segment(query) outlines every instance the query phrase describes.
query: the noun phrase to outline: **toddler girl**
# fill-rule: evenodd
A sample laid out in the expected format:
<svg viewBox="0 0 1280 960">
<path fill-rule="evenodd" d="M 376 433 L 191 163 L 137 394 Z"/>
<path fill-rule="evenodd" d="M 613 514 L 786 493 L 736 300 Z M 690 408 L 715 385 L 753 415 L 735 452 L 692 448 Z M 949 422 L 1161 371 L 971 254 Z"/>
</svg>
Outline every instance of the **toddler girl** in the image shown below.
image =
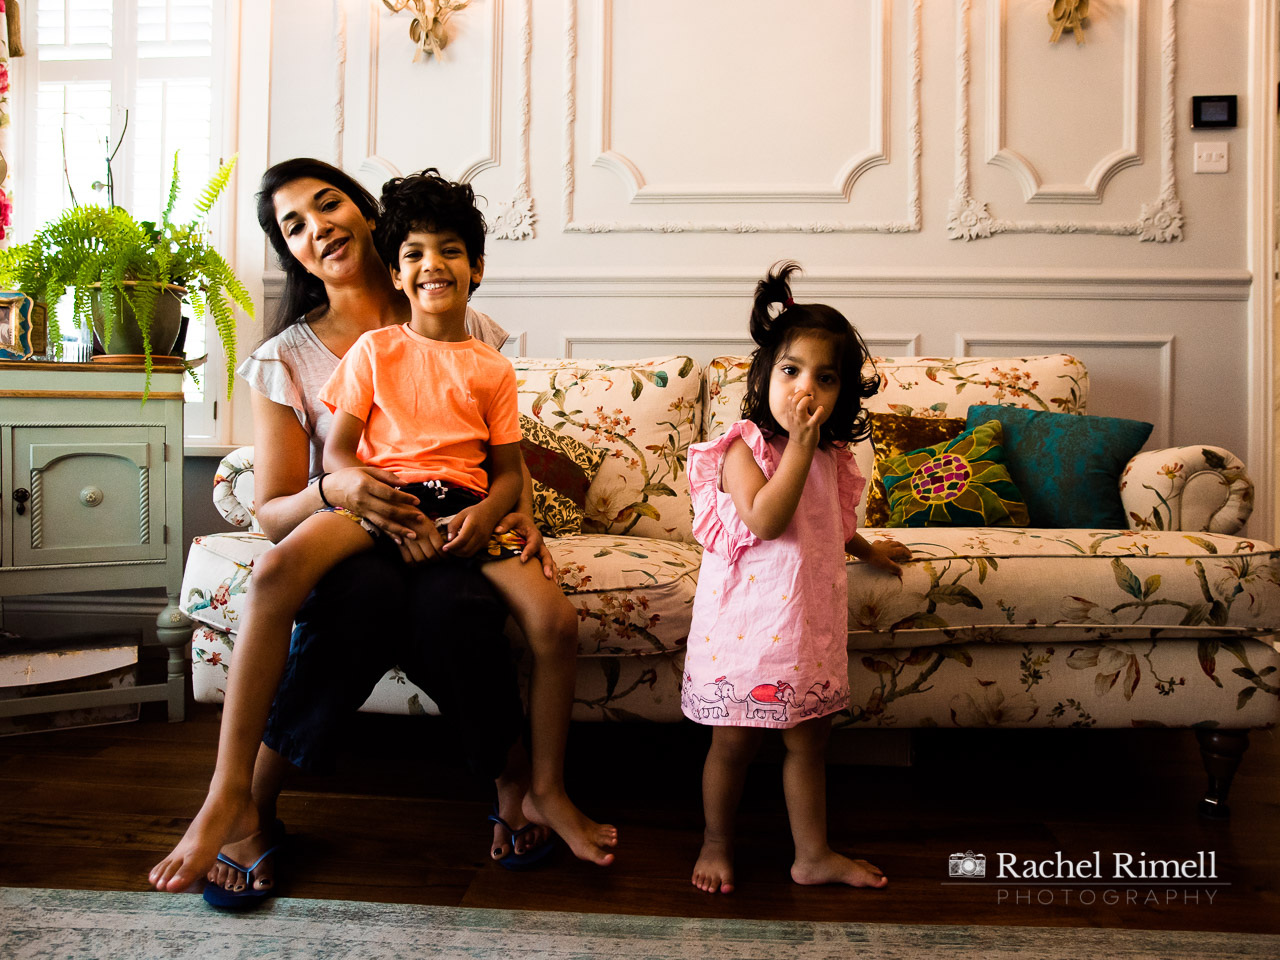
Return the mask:
<svg viewBox="0 0 1280 960">
<path fill-rule="evenodd" d="M 877 392 L 879 376 L 862 376 L 869 355 L 858 334 L 840 313 L 827 305 L 793 303 L 788 281 L 797 264 L 779 264 L 757 286 L 749 330 L 758 347 L 752 357 L 742 415 L 721 438 L 691 446 L 688 467 L 695 512 L 694 533 L 704 549 L 688 642 L 682 703 L 686 717 L 715 727 L 703 775 L 705 836 L 691 882 L 706 893 L 733 891 L 733 823 L 747 768 L 767 727 L 783 730 L 783 785 L 795 848 L 791 877 L 799 884 L 840 883 L 881 888 L 889 881 L 876 866 L 835 853 L 826 841 L 825 752 L 832 714 L 848 706 L 846 549 L 879 570 L 902 575 L 895 560 L 911 558 L 906 547 L 883 540 L 872 545 L 856 533 L 856 510 L 865 484 L 846 445 L 867 437 L 870 424 L 861 402 Z"/>
</svg>

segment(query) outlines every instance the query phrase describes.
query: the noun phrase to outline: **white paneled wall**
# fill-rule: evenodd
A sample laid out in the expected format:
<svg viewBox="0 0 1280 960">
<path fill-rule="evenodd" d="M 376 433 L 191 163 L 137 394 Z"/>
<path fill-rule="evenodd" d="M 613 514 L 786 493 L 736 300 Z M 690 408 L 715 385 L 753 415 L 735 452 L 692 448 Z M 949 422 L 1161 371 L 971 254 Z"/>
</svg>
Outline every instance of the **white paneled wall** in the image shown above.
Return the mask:
<svg viewBox="0 0 1280 960">
<path fill-rule="evenodd" d="M 844 309 L 879 354 L 992 355 L 1068 351 L 1083 357 L 1093 373 L 1093 413 L 1143 418 L 1155 424 L 1151 445 L 1215 442 L 1240 454 L 1268 487 L 1270 455 L 1248 418 L 1272 420 L 1271 384 L 1250 384 L 1248 69 L 1257 0 L 1093 0 L 1083 47 L 1068 34 L 1051 46 L 1047 0 L 822 0 L 793 4 L 746 0 L 476 0 L 452 19 L 454 38 L 440 59 L 414 61 L 408 14 L 392 15 L 379 0 L 275 0 L 272 10 L 269 160 L 307 154 L 338 163 L 374 187 L 387 175 L 432 165 L 474 184 L 495 224 L 477 305 L 520 337 L 509 349 L 537 355 L 634 357 L 680 351 L 699 359 L 747 349 L 746 320 L 753 283 L 776 259 L 797 258 L 807 270 L 797 294 Z M 1240 130 L 1191 131 L 1192 94 L 1238 94 Z M 1197 138 L 1228 141 L 1232 168 L 1226 175 L 1193 175 L 1191 146 Z M 267 270 L 268 298 L 279 284 Z"/>
</svg>

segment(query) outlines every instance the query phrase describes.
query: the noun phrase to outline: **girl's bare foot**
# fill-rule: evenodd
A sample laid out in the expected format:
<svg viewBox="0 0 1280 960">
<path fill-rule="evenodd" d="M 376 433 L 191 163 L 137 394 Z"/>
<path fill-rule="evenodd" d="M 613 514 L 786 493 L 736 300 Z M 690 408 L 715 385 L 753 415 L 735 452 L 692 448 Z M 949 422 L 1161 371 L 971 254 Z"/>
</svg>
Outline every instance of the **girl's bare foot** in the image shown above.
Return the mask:
<svg viewBox="0 0 1280 960">
<path fill-rule="evenodd" d="M 706 838 L 693 871 L 691 882 L 703 892 L 730 894 L 734 889 L 734 876 L 731 843 Z"/>
<path fill-rule="evenodd" d="M 206 878 L 215 863 L 220 848 L 231 838 L 250 839 L 260 829 L 257 809 L 249 792 L 216 793 L 212 790 L 181 840 L 165 859 L 151 869 L 148 880 L 156 889 L 165 892 L 183 892 Z"/>
<path fill-rule="evenodd" d="M 889 882 L 881 870 L 864 860 L 853 860 L 828 849 L 823 855 L 810 859 L 796 859 L 791 869 L 791 876 L 796 883 L 808 885 L 816 884 L 843 883 L 858 887 L 882 888 Z"/>
<path fill-rule="evenodd" d="M 577 808 L 563 791 L 556 794 L 537 794 L 531 789 L 525 796 L 523 802 L 523 813 L 530 821 L 541 824 L 555 831 L 566 842 L 576 857 L 604 866 L 613 863 L 614 853 L 606 849 L 617 845 L 617 832 L 614 826 L 607 824 L 599 824 L 587 817 Z"/>
</svg>

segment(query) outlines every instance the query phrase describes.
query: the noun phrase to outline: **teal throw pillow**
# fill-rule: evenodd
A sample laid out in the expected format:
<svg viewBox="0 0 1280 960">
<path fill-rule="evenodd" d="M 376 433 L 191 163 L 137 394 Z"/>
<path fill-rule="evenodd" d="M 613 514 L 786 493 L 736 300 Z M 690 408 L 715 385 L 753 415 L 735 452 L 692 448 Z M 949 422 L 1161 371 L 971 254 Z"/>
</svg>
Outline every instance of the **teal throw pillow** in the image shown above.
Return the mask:
<svg viewBox="0 0 1280 960">
<path fill-rule="evenodd" d="M 1032 526 L 1058 528 L 1128 529 L 1119 490 L 1120 477 L 1129 460 L 1143 447 L 1153 428 L 1149 423 L 1116 418 L 1037 411 L 1007 406 L 981 405 L 968 408 L 967 425 L 971 427 L 996 421 L 1003 426 L 1005 461 L 1012 477 L 1025 497 Z"/>
<path fill-rule="evenodd" d="M 1028 523 L 1026 507 L 1002 460 L 1000 423 L 994 422 L 969 429 L 950 440 L 879 461 L 877 465 L 886 489 L 889 511 L 888 527 L 955 526 L 1024 526 Z"/>
</svg>

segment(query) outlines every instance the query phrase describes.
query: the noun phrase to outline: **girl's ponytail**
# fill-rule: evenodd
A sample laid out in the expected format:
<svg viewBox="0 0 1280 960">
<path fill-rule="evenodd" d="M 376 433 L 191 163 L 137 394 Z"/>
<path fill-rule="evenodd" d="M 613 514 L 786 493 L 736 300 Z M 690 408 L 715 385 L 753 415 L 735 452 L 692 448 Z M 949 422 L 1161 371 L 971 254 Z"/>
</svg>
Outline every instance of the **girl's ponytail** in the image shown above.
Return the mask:
<svg viewBox="0 0 1280 960">
<path fill-rule="evenodd" d="M 801 269 L 795 261 L 784 261 L 775 264 L 757 285 L 749 323 L 749 330 L 752 338 L 759 347 L 773 349 L 785 325 L 776 322 L 784 311 L 794 305 L 789 282 L 790 276 Z"/>
</svg>

